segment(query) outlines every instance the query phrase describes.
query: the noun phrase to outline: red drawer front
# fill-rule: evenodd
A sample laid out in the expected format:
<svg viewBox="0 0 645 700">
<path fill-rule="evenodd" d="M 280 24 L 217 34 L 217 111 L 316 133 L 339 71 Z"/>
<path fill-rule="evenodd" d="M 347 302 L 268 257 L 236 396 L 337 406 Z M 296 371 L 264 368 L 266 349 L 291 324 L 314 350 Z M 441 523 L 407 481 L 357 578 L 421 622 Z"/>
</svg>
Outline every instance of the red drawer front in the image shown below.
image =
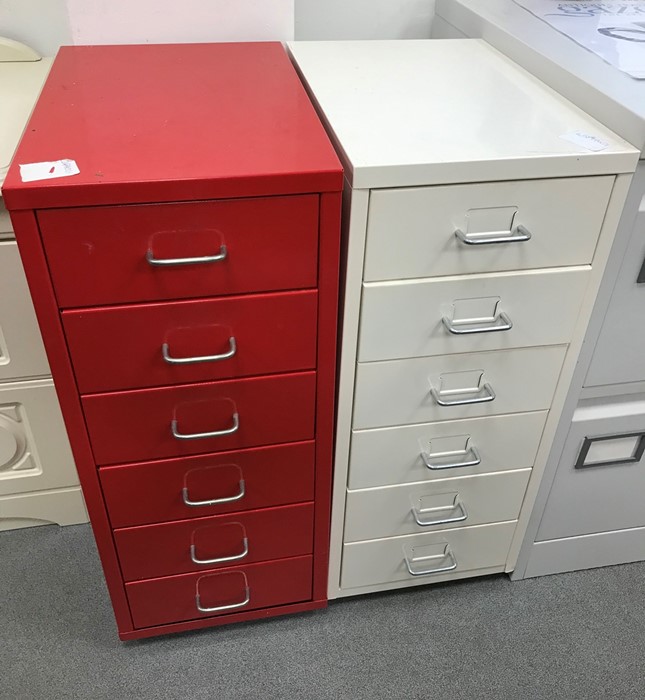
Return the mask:
<svg viewBox="0 0 645 700">
<path fill-rule="evenodd" d="M 96 463 L 100 465 L 234 449 L 238 448 L 307 440 L 314 437 L 315 403 L 315 372 L 256 378 L 84 396 L 82 400 L 88 430 Z M 171 430 L 182 436 L 232 431 L 228 434 L 190 439 L 175 438 Z"/>
<path fill-rule="evenodd" d="M 313 503 L 309 503 L 224 515 L 116 530 L 114 535 L 124 579 L 128 581 L 253 563 L 309 554 L 313 552 Z"/>
<path fill-rule="evenodd" d="M 312 369 L 316 367 L 317 291 L 300 291 L 275 294 L 66 311 L 61 315 L 79 388 L 82 393 L 185 383 L 235 377 Z M 221 359 L 184 363 L 176 361 L 200 357 L 217 357 Z"/>
<path fill-rule="evenodd" d="M 79 208 L 38 211 L 38 219 L 59 305 L 64 308 L 126 302 L 184 298 L 247 292 L 316 287 L 317 280 L 318 197 L 313 195 L 181 203 Z M 155 265 L 147 260 L 149 253 L 158 261 L 221 256 L 224 252 L 225 259 L 189 264 Z"/>
<path fill-rule="evenodd" d="M 312 596 L 312 556 L 306 556 L 216 570 L 212 572 L 192 573 L 129 583 L 125 586 L 135 628 L 142 628 L 169 623 L 241 612 L 310 600 Z M 207 612 L 200 612 L 198 604 L 203 608 L 220 608 Z"/>
<path fill-rule="evenodd" d="M 257 448 L 220 454 L 211 454 L 160 461 L 100 468 L 99 473 L 104 497 L 112 526 L 117 528 L 243 511 L 314 500 L 314 442 L 303 442 L 293 444 Z M 186 500 L 193 503 L 208 503 L 204 505 L 192 506 L 186 505 Z M 220 501 L 212 505 L 207 502 Z"/>
</svg>

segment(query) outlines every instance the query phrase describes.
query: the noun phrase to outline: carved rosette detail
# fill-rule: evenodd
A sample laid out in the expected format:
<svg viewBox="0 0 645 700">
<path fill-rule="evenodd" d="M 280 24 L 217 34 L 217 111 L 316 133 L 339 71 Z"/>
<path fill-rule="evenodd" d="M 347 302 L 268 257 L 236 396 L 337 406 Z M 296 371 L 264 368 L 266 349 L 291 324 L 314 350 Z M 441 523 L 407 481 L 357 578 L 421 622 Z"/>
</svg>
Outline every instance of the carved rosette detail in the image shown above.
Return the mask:
<svg viewBox="0 0 645 700">
<path fill-rule="evenodd" d="M 14 403 L 12 404 L 0 404 L 0 479 L 19 473 L 22 477 L 26 472 L 38 470 L 30 450 L 26 422 L 22 405 Z"/>
</svg>

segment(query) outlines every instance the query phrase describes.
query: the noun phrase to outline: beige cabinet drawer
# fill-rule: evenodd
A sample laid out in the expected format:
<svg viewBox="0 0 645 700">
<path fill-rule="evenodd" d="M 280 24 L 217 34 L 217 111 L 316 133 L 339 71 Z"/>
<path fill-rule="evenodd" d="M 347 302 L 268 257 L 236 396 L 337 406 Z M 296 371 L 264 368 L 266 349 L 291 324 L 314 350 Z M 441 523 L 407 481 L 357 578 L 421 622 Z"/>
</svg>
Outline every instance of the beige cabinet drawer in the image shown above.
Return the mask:
<svg viewBox="0 0 645 700">
<path fill-rule="evenodd" d="M 467 526 L 514 520 L 518 517 L 530 475 L 531 469 L 435 480 L 431 482 L 392 486 L 347 492 L 344 542 L 348 542 L 428 532 Z"/>
<path fill-rule="evenodd" d="M 341 588 L 351 588 L 396 582 L 430 583 L 454 578 L 472 570 L 474 576 L 478 570 L 504 566 L 515 528 L 515 521 L 495 524 L 470 527 L 424 534 L 411 535 L 346 544 L 343 549 Z"/>
<path fill-rule="evenodd" d="M 52 380 L 36 380 L 0 385 L 0 496 L 73 486 L 78 485 L 79 481 Z"/>
<path fill-rule="evenodd" d="M 354 431 L 351 440 L 348 488 L 357 489 L 425 481 L 531 467 L 535 459 L 548 411 L 525 413 L 388 428 Z"/>
<path fill-rule="evenodd" d="M 475 353 L 358 364 L 356 376 L 353 427 L 357 429 L 411 424 L 549 409 L 566 352 L 566 346 L 547 347 Z"/>
<path fill-rule="evenodd" d="M 13 237 L 13 229 L 8 211 L 7 211 L 2 198 L 0 198 L 0 240 L 6 238 Z"/>
<path fill-rule="evenodd" d="M 613 175 L 596 177 L 516 181 L 443 186 L 376 190 L 370 196 L 364 275 L 365 281 L 372 281 L 587 264 L 591 262 L 614 181 Z M 462 243 L 454 233 L 459 229 L 472 239 L 477 233 L 481 242 L 486 232 L 503 236 L 508 231 L 521 236 L 524 228 L 531 233 L 530 241 L 472 244 Z"/>
<path fill-rule="evenodd" d="M 581 267 L 544 271 L 468 276 L 454 278 L 364 284 L 360 327 L 358 361 L 370 361 L 567 343 L 571 338 L 589 279 L 590 267 Z"/>
<path fill-rule="evenodd" d="M 7 293 L 0 293 L 0 381 L 31 376 L 48 375 L 50 372 L 18 249 L 15 241 L 0 241 L 0 278 Z"/>
</svg>

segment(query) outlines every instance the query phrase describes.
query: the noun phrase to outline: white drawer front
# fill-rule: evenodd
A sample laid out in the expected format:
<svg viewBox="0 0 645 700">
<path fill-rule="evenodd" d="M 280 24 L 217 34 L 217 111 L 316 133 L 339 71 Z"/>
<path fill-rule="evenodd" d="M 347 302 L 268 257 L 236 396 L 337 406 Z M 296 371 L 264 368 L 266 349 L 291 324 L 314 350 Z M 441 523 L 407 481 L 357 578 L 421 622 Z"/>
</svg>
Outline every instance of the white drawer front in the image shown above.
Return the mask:
<svg viewBox="0 0 645 700">
<path fill-rule="evenodd" d="M 531 468 L 517 471 L 436 480 L 431 482 L 392 486 L 347 492 L 344 542 L 349 542 L 434 531 L 517 519 L 531 472 Z"/>
<path fill-rule="evenodd" d="M 570 339 L 578 316 L 589 278 L 589 267 L 560 270 L 459 277 L 446 280 L 418 280 L 396 283 L 388 282 L 364 285 L 361 314 L 358 361 L 370 361 L 567 343 Z"/>
<path fill-rule="evenodd" d="M 525 181 L 377 190 L 370 194 L 368 229 L 365 257 L 364 280 L 369 281 L 575 265 L 591 262 L 614 181 L 611 176 Z M 524 242 L 476 245 L 468 245 L 459 241 L 455 235 L 457 228 L 468 234 L 513 230 L 519 225 L 524 227 L 531 233 L 531 239 Z"/>
<path fill-rule="evenodd" d="M 0 241 L 0 278 L 11 293 L 0 294 L 0 381 L 26 377 L 48 375 L 50 371 L 18 250 L 16 241 Z"/>
<path fill-rule="evenodd" d="M 16 494 L 78 485 L 79 481 L 54 387 L 50 379 L 0 385 L 0 495 Z"/>
<path fill-rule="evenodd" d="M 425 481 L 531 467 L 535 459 L 548 411 L 490 417 L 360 431 L 352 433 L 348 488 L 357 489 Z M 446 468 L 446 464 L 473 464 Z"/>
<path fill-rule="evenodd" d="M 432 533 L 412 535 L 347 544 L 343 546 L 341 588 L 350 588 L 401 581 L 425 583 L 444 580 L 457 576 L 464 572 L 503 566 L 506 561 L 516 522 L 502 523 L 463 528 Z M 418 573 L 414 576 L 409 572 L 406 555 L 412 569 Z M 423 575 L 418 574 L 422 571 L 436 571 Z"/>
<path fill-rule="evenodd" d="M 566 346 L 546 347 L 369 363 L 357 365 L 353 425 L 355 429 L 382 427 L 549 409 L 566 351 Z M 457 405 L 440 405 L 430 392 L 433 387 L 438 393 L 441 401 L 464 401 L 489 398 L 490 394 L 486 384 L 495 392 L 495 399 L 479 403 L 464 403 Z"/>
<path fill-rule="evenodd" d="M 641 453 L 645 431 L 645 402 L 636 396 L 634 400 L 599 404 L 577 409 L 574 415 L 536 537 L 536 541 L 550 540 L 610 531 L 645 527 L 645 455 Z M 575 466 L 582 457 L 588 466 Z M 594 441 L 590 444 L 585 442 L 586 438 Z"/>
</svg>

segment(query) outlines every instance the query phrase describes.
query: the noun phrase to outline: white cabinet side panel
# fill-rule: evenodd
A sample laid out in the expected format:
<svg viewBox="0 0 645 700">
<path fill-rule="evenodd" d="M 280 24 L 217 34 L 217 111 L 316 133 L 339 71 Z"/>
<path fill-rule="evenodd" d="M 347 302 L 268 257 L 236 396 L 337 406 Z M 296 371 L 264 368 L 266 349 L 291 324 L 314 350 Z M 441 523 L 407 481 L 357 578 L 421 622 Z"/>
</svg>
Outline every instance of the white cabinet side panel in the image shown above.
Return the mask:
<svg viewBox="0 0 645 700">
<path fill-rule="evenodd" d="M 369 198 L 369 190 L 352 190 L 346 180 L 343 195 L 342 254 L 341 279 L 345 278 L 345 286 L 341 293 L 341 347 L 337 404 L 337 425 L 332 502 L 328 597 L 332 599 L 338 596 L 341 564 L 346 492 L 351 433 L 357 341 L 360 312 L 362 274 L 365 236 Z"/>
</svg>

